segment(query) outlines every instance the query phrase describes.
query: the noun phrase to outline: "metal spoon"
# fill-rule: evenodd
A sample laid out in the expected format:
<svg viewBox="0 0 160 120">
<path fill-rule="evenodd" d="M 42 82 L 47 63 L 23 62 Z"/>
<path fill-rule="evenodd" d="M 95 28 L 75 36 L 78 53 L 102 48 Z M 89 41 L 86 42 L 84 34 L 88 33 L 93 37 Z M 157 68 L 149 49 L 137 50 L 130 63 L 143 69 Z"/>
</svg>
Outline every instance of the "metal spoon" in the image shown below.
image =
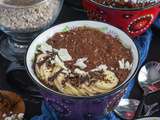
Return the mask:
<svg viewBox="0 0 160 120">
<path fill-rule="evenodd" d="M 145 106 L 145 108 L 147 108 L 146 114 L 143 116 L 148 116 L 159 110 L 160 109 L 153 110 L 158 104 L 159 103 L 155 103 L 151 105 L 145 105 L 144 100 L 147 95 L 155 92 L 159 90 L 160 90 L 160 63 L 153 61 L 151 61 L 143 66 L 140 70 L 139 74 L 138 75 L 138 81 L 141 88 L 143 89 L 144 93 L 143 97 L 142 98 L 141 102 L 137 100 L 133 99 L 121 99 L 120 103 L 119 104 L 114 111 L 118 114 L 117 115 L 124 119 L 130 120 L 134 119 L 135 115 L 138 116 L 140 116 L 141 115 L 143 106 Z"/>
<path fill-rule="evenodd" d="M 139 110 L 137 112 L 137 116 L 141 116 L 140 115 L 142 112 L 143 107 L 148 108 L 145 111 L 145 115 L 143 116 L 148 116 L 154 113 L 153 111 L 155 111 L 155 112 L 159 110 L 159 108 L 158 108 L 154 110 L 153 110 L 158 104 L 159 103 L 155 103 L 151 105 L 146 105 L 145 102 L 145 96 L 146 96 L 152 93 L 156 92 L 160 90 L 160 63 L 159 63 L 155 61 L 150 61 L 152 62 L 149 62 L 142 67 L 139 72 L 138 77 L 138 82 L 141 88 L 143 89 L 144 93 L 143 97 L 141 101 L 141 103 L 139 107 Z"/>
<path fill-rule="evenodd" d="M 143 66 L 140 70 L 138 77 L 138 81 L 141 88 L 143 89 L 144 93 L 145 96 L 151 93 L 153 93 L 160 90 L 160 63 L 153 61 L 152 61 L 148 63 Z"/>
<path fill-rule="evenodd" d="M 114 111 L 117 115 L 123 119 L 130 120 L 132 120 L 135 116 L 137 109 L 140 103 L 140 101 L 135 99 L 121 99 L 120 102 Z"/>
</svg>

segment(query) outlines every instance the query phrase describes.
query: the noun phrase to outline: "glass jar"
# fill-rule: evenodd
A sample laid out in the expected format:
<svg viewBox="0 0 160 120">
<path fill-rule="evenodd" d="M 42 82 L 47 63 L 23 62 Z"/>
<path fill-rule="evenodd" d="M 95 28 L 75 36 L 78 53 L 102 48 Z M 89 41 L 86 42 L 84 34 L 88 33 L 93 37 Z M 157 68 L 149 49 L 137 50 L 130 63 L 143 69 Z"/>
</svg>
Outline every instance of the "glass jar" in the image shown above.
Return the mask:
<svg viewBox="0 0 160 120">
<path fill-rule="evenodd" d="M 51 26 L 54 22 L 59 14 L 62 7 L 63 1 L 64 0 L 26 0 L 28 1 L 20 0 L 0 0 L 0 29 L 9 36 L 5 37 L 2 37 L 0 41 L 0 51 L 2 56 L 11 61 L 15 61 L 24 58 L 24 54 L 27 48 L 29 43 L 40 33 Z"/>
</svg>

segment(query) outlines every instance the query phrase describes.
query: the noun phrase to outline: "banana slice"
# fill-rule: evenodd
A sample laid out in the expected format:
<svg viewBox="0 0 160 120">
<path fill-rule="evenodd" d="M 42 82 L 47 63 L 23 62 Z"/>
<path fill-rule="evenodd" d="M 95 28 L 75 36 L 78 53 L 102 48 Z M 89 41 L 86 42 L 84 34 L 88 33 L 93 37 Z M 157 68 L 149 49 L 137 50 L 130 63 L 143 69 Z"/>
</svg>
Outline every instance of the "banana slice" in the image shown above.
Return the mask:
<svg viewBox="0 0 160 120">
<path fill-rule="evenodd" d="M 88 95 L 87 91 L 81 88 L 77 88 L 81 96 L 87 96 Z"/>
<path fill-rule="evenodd" d="M 105 70 L 103 74 L 104 78 L 101 80 L 97 79 L 93 78 L 92 80 L 94 79 L 95 83 L 89 84 L 89 82 L 87 81 L 84 83 L 79 85 L 79 87 L 75 86 L 74 86 L 68 81 L 65 82 L 65 84 L 63 83 L 65 79 L 66 75 L 65 73 L 58 73 L 62 68 L 62 66 L 57 63 L 54 63 L 54 65 L 50 67 L 48 67 L 46 62 L 45 61 L 47 56 L 48 55 L 44 53 L 39 55 L 38 55 L 36 60 L 35 71 L 38 77 L 53 88 L 53 89 L 57 88 L 58 90 L 59 91 L 63 93 L 68 95 L 81 96 L 92 96 L 101 93 L 105 93 L 110 91 L 115 87 L 116 87 L 119 81 L 119 80 L 116 76 L 114 72 L 107 70 Z M 56 77 L 57 78 L 53 77 L 56 73 L 57 74 Z M 51 80 L 52 76 L 54 80 Z"/>
<path fill-rule="evenodd" d="M 60 73 L 54 81 L 54 83 L 56 87 L 60 92 L 64 92 L 64 88 L 62 84 L 62 83 L 65 78 L 64 74 L 62 74 Z"/>
<path fill-rule="evenodd" d="M 75 86 L 74 88 L 71 84 L 67 83 L 66 83 L 64 88 L 67 92 L 68 91 L 72 93 L 72 95 L 80 96 L 80 94 L 78 90 L 77 90 Z"/>
<path fill-rule="evenodd" d="M 37 75 L 37 77 L 41 79 L 44 83 L 49 85 L 49 86 L 53 87 L 55 86 L 53 81 L 55 81 L 50 79 L 53 77 L 53 79 L 55 78 L 53 76 L 58 73 L 61 69 L 61 67 L 57 64 L 52 65 L 54 66 L 48 67 L 46 61 L 48 59 L 45 59 L 49 56 L 48 55 L 44 53 L 39 55 L 38 54 L 36 61 L 35 67 L 35 71 Z"/>
<path fill-rule="evenodd" d="M 38 55 L 36 60 L 35 71 L 38 76 L 41 80 L 46 80 L 47 78 L 48 75 L 49 77 L 49 73 L 50 75 L 52 69 L 50 68 L 51 69 L 46 68 L 45 62 L 45 58 L 49 55 L 45 54 L 42 54 Z"/>
<path fill-rule="evenodd" d="M 47 57 L 47 54 L 39 54 L 41 55 L 37 55 L 36 60 L 35 64 L 36 62 L 35 66 L 35 70 L 36 74 L 38 77 L 38 78 L 42 78 L 44 76 L 42 75 L 41 74 L 41 70 L 39 65 L 37 64 L 41 62 L 42 62 L 45 57 Z M 43 78 L 42 80 L 44 80 Z"/>
<path fill-rule="evenodd" d="M 91 87 L 86 85 L 87 84 L 83 84 L 82 87 L 88 94 L 93 94 L 93 95 L 97 93 L 94 89 L 91 89 Z"/>
<path fill-rule="evenodd" d="M 84 90 L 90 95 L 94 95 L 100 93 L 105 93 L 110 91 L 117 85 L 119 81 L 115 74 L 111 71 L 107 70 L 103 73 L 104 75 L 104 79 L 102 80 L 98 80 L 97 78 L 96 82 L 88 86 L 86 85 L 82 85 L 83 90 Z"/>
<path fill-rule="evenodd" d="M 97 92 L 95 93 L 104 93 L 108 91 L 100 88 L 98 88 L 94 85 L 89 87 L 91 88 L 91 89 L 95 91 Z"/>
<path fill-rule="evenodd" d="M 117 87 L 117 85 L 119 81 L 120 80 L 116 77 L 115 73 L 111 72 L 113 71 L 106 70 L 104 73 L 104 76 L 105 74 L 104 80 L 98 80 L 95 84 L 96 87 L 103 90 L 110 90 L 108 91 L 112 90 L 116 85 Z"/>
</svg>

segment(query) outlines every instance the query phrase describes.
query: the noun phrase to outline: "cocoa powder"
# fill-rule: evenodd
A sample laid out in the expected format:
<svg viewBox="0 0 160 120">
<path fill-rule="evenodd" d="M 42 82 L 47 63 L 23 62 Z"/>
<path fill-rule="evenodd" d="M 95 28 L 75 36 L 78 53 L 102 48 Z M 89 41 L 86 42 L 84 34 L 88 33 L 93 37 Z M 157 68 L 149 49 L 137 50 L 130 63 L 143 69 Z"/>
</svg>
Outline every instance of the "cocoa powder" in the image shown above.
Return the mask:
<svg viewBox="0 0 160 120">
<path fill-rule="evenodd" d="M 120 83 L 124 81 L 127 77 L 130 71 L 125 69 L 119 69 L 119 66 L 118 61 L 123 59 L 132 63 L 132 56 L 130 50 L 124 47 L 121 43 L 118 38 L 115 38 L 108 34 L 106 34 L 96 29 L 85 27 L 79 27 L 71 30 L 67 32 L 63 32 L 57 33 L 51 38 L 46 42 L 51 45 L 54 48 L 58 49 L 62 48 L 66 48 L 71 56 L 73 60 L 65 63 L 71 70 L 75 69 L 75 67 L 73 63 L 75 63 L 77 59 L 86 57 L 87 58 L 88 58 L 86 62 L 84 63 L 88 66 L 83 70 L 87 71 L 91 71 L 90 70 L 95 68 L 100 65 L 103 64 L 107 65 L 109 70 L 111 70 L 116 74 L 120 81 Z"/>
</svg>

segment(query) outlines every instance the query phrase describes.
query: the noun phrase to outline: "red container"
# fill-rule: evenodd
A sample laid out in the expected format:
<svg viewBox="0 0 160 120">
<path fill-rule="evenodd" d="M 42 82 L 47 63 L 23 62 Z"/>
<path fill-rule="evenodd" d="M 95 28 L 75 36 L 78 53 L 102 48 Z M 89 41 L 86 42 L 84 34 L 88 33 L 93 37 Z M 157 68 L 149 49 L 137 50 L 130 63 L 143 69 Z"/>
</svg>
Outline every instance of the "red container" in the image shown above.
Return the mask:
<svg viewBox="0 0 160 120">
<path fill-rule="evenodd" d="M 146 31 L 154 21 L 157 17 L 159 13 L 160 9 L 160 2 L 150 5 L 147 6 L 143 8 L 111 8 L 104 5 L 98 3 L 93 0 L 83 0 L 83 5 L 87 12 L 89 19 L 101 21 L 108 23 L 121 29 L 127 33 L 132 37 L 135 37 L 140 35 Z"/>
</svg>

